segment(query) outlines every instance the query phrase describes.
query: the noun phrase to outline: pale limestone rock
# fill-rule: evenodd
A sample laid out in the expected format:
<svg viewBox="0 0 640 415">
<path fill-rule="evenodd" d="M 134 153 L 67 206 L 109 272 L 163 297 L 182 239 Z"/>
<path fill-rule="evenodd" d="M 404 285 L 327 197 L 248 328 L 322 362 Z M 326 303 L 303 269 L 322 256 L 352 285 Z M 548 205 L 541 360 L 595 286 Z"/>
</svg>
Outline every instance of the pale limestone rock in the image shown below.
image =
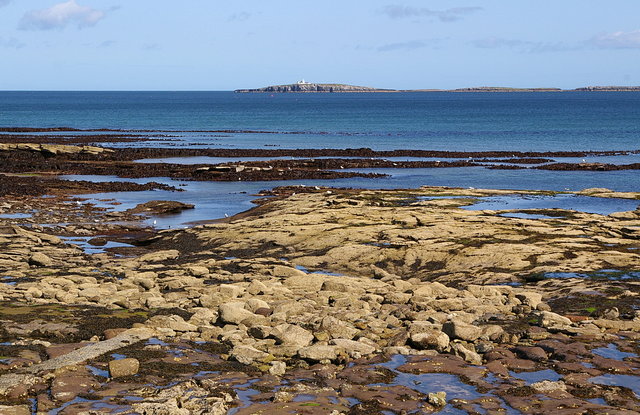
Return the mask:
<svg viewBox="0 0 640 415">
<path fill-rule="evenodd" d="M 9 406 L 1 405 L 0 406 L 0 414 L 5 415 L 30 415 L 33 413 L 32 412 L 28 405 Z"/>
<path fill-rule="evenodd" d="M 478 339 L 482 334 L 482 330 L 478 327 L 465 323 L 459 320 L 452 320 L 444 323 L 442 330 L 449 338 L 454 339 L 458 339 L 472 342 Z"/>
<path fill-rule="evenodd" d="M 542 294 L 534 292 L 523 292 L 516 294 L 517 298 L 522 301 L 522 303 L 529 306 L 533 309 L 536 309 L 538 305 L 542 302 Z"/>
<path fill-rule="evenodd" d="M 556 328 L 560 327 L 571 326 L 571 321 L 567 318 L 556 313 L 551 312 L 547 311 L 542 311 L 536 314 L 539 320 L 540 325 L 545 328 Z"/>
<path fill-rule="evenodd" d="M 451 348 L 454 354 L 461 357 L 466 361 L 471 364 L 476 365 L 482 365 L 482 358 L 479 354 L 467 347 L 461 343 L 452 343 Z"/>
<path fill-rule="evenodd" d="M 245 309 L 245 302 L 228 302 L 230 303 L 221 304 L 219 307 L 219 317 L 222 322 L 226 323 L 235 324 L 239 324 L 243 321 L 247 319 L 256 317 L 256 315 L 250 311 Z"/>
<path fill-rule="evenodd" d="M 238 345 L 231 350 L 230 355 L 236 360 L 241 363 L 246 364 L 252 364 L 252 363 L 265 361 L 270 355 L 255 348 L 247 345 Z"/>
<path fill-rule="evenodd" d="M 271 361 L 271 366 L 269 369 L 269 373 L 272 375 L 277 376 L 281 376 L 285 374 L 286 372 L 286 367 L 287 369 L 285 362 L 279 361 L 273 361 L 272 363 Z"/>
<path fill-rule="evenodd" d="M 432 405 L 438 408 L 444 407 L 447 403 L 446 398 L 447 394 L 443 391 L 440 392 L 430 393 L 429 393 L 427 397 L 427 401 Z"/>
<path fill-rule="evenodd" d="M 193 266 L 189 266 L 186 268 L 190 275 L 196 277 L 205 277 L 209 275 L 209 269 L 206 267 L 202 266 L 192 265 Z"/>
<path fill-rule="evenodd" d="M 140 367 L 140 363 L 137 359 L 131 358 L 125 358 L 127 359 L 113 360 L 109 362 L 109 373 L 111 378 L 116 378 L 128 376 L 132 376 L 138 373 Z"/>
<path fill-rule="evenodd" d="M 168 260 L 172 260 L 178 258 L 180 253 L 176 250 L 168 250 L 164 251 L 159 251 L 143 255 L 137 259 L 140 262 L 149 262 L 153 263 L 158 262 L 162 262 Z"/>
<path fill-rule="evenodd" d="M 411 341 L 413 345 L 420 349 L 434 349 L 441 352 L 446 350 L 449 346 L 450 340 L 448 335 L 441 331 L 436 329 L 429 329 L 431 330 L 415 333 L 411 337 Z"/>
<path fill-rule="evenodd" d="M 291 345 L 299 347 L 305 347 L 311 344 L 314 338 L 312 333 L 296 325 L 290 324 L 284 324 L 275 326 L 270 335 L 280 344 Z"/>
<path fill-rule="evenodd" d="M 28 262 L 31 265 L 38 267 L 48 267 L 53 265 L 53 260 L 45 254 L 37 252 L 33 254 L 29 257 Z"/>
<path fill-rule="evenodd" d="M 543 380 L 545 381 L 538 382 L 531 384 L 531 387 L 537 391 L 542 393 L 546 393 L 558 391 L 566 391 L 567 389 L 566 384 L 562 381 L 555 381 Z"/>
<path fill-rule="evenodd" d="M 334 346 L 315 344 L 315 345 L 303 348 L 298 351 L 298 356 L 303 359 L 319 362 L 326 361 L 331 361 L 337 359 L 340 347 Z"/>
<path fill-rule="evenodd" d="M 351 357 L 355 359 L 372 354 L 376 351 L 376 347 L 363 343 L 363 342 L 345 339 L 333 339 L 330 343 L 342 349 Z"/>
</svg>

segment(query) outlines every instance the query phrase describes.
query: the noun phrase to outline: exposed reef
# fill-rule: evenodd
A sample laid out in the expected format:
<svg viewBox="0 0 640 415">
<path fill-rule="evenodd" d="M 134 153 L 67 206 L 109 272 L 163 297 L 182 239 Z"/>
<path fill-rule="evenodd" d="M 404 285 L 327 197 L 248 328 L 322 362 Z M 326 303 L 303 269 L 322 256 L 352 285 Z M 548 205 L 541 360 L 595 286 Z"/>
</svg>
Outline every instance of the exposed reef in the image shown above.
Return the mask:
<svg viewBox="0 0 640 415">
<path fill-rule="evenodd" d="M 555 209 L 538 211 L 551 217 L 536 220 L 503 216 L 511 211 L 470 211 L 461 208 L 480 197 L 508 195 L 534 196 L 548 193 L 430 187 L 390 191 L 290 187 L 269 191 L 270 199 L 250 211 L 212 224 L 128 238 L 129 246 L 92 255 L 54 235 L 51 227 L 19 226 L 19 220 L 0 218 L 0 272 L 3 289 L 0 295 L 0 413 L 35 413 L 225 414 L 285 413 L 340 414 L 436 413 L 443 408 L 476 413 L 637 413 L 640 408 L 638 383 L 640 323 L 640 282 L 630 275 L 640 268 L 640 211 L 618 212 L 607 216 Z M 112 228 L 121 231 L 101 238 L 122 240 L 122 219 L 131 213 L 114 214 L 53 197 L 46 207 L 25 195 L 4 197 L 2 213 L 42 207 L 66 215 L 68 231 L 90 237 Z M 603 188 L 584 191 L 585 196 L 639 198 L 638 194 L 619 194 Z M 618 276 L 590 278 L 579 273 L 618 269 Z M 572 277 L 545 277 L 556 272 L 575 273 Z"/>
</svg>

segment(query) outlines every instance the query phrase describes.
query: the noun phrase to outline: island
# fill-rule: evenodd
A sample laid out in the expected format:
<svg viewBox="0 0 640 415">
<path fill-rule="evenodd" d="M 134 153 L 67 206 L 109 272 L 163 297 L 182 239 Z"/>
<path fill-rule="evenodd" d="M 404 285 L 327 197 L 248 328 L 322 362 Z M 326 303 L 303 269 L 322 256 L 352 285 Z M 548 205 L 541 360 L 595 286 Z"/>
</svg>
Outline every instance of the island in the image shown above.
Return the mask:
<svg viewBox="0 0 640 415">
<path fill-rule="evenodd" d="M 369 87 L 335 83 L 313 83 L 302 80 L 292 84 L 274 85 L 260 88 L 248 89 L 238 89 L 234 91 L 237 93 L 382 93 L 405 92 L 459 92 L 484 93 L 489 92 L 493 93 L 500 92 L 570 92 L 574 91 L 585 92 L 640 92 L 640 86 L 591 86 L 572 89 L 566 89 L 550 87 L 541 87 L 525 88 L 492 86 L 470 87 L 451 89 L 407 89 L 403 90 Z"/>
<path fill-rule="evenodd" d="M 288 93 L 292 92 L 305 93 L 329 93 L 362 92 L 397 92 L 396 90 L 388 89 L 383 89 L 368 87 L 343 84 L 330 84 L 312 83 L 302 80 L 292 84 L 271 86 L 254 89 L 241 89 L 234 91 L 241 93 Z"/>
<path fill-rule="evenodd" d="M 576 91 L 600 92 L 640 92 L 640 86 L 589 86 L 587 87 L 577 88 Z"/>
</svg>

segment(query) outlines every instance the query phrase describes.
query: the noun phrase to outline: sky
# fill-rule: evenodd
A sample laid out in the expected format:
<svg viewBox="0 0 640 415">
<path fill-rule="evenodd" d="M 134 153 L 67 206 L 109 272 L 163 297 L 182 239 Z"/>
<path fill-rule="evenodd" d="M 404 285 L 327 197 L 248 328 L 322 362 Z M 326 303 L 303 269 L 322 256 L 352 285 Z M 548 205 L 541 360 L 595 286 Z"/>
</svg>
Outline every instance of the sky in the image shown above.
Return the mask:
<svg viewBox="0 0 640 415">
<path fill-rule="evenodd" d="M 227 90 L 293 83 L 301 79 L 321 83 L 340 83 L 398 89 L 444 89 L 479 86 L 548 87 L 571 88 L 592 85 L 640 85 L 640 1 L 636 0 L 357 0 L 181 0 L 0 0 L 0 90 Z"/>
</svg>

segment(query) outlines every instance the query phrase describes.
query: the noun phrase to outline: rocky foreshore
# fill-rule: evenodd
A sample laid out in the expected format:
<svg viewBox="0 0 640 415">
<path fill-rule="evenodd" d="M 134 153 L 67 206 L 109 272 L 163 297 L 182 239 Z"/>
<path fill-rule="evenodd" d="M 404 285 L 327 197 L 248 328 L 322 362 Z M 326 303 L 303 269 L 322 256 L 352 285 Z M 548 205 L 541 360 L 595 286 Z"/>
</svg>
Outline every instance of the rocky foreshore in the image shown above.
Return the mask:
<svg viewBox="0 0 640 415">
<path fill-rule="evenodd" d="M 144 233 L 128 241 L 133 246 L 91 255 L 55 235 L 52 229 L 75 235 L 135 234 L 135 224 L 126 229 L 121 220 L 164 204 L 148 205 L 116 215 L 62 199 L 51 200 L 50 207 L 68 212 L 55 220 L 67 223 L 60 227 L 19 226 L 19 221 L 0 218 L 0 323 L 0 414 L 52 413 L 69 414 L 125 413 L 146 414 L 303 413 L 332 414 L 433 413 L 444 407 L 474 413 L 632 414 L 640 410 L 638 382 L 640 323 L 640 284 L 635 276 L 640 268 L 640 211 L 618 212 L 607 216 L 554 209 L 535 212 L 550 215 L 539 220 L 504 216 L 514 211 L 470 211 L 461 208 L 480 197 L 513 194 L 538 195 L 543 193 L 428 187 L 410 190 L 374 191 L 292 187 L 271 192 L 276 197 L 244 214 L 189 229 Z M 30 204 L 28 197 L 8 195 L 3 200 L 3 213 L 11 213 Z M 638 194 L 594 189 L 582 193 L 591 197 L 640 198 Z M 594 276 L 604 269 L 611 273 L 610 277 Z"/>
</svg>

